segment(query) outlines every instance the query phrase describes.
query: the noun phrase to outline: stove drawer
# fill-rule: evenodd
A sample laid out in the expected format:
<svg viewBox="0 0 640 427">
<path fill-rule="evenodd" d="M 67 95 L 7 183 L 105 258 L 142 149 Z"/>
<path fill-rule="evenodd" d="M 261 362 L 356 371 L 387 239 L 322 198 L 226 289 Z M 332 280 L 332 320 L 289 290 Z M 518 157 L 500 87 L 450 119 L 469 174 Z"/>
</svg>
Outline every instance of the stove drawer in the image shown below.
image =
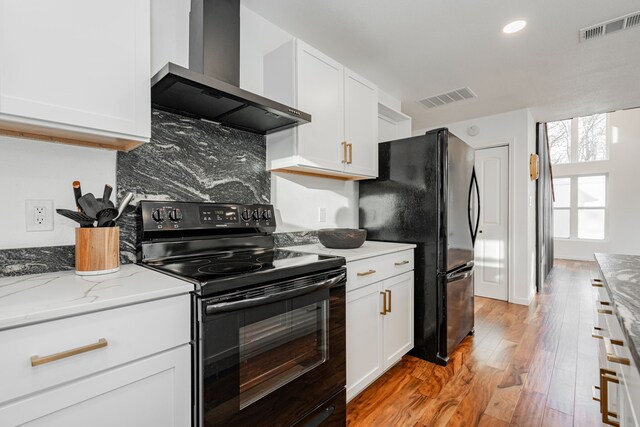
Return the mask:
<svg viewBox="0 0 640 427">
<path fill-rule="evenodd" d="M 190 295 L 174 297 L 81 315 L 8 330 L 0 332 L 0 377 L 4 386 L 0 388 L 0 403 L 36 392 L 92 374 L 190 342 Z"/>
<path fill-rule="evenodd" d="M 414 249 L 402 251 L 393 253 L 354 261 L 347 263 L 347 292 L 354 290 L 367 285 L 373 283 L 410 271 L 414 269 Z"/>
</svg>

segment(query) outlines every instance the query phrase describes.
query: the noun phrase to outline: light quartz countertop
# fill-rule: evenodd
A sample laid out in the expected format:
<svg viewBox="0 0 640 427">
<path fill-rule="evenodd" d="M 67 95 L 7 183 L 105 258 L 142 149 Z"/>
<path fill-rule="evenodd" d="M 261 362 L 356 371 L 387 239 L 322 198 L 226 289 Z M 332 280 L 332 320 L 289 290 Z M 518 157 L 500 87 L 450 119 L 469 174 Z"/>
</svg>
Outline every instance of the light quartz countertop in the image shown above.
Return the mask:
<svg viewBox="0 0 640 427">
<path fill-rule="evenodd" d="M 361 247 L 354 249 L 331 249 L 327 248 L 320 243 L 307 245 L 293 246 L 281 248 L 282 249 L 306 253 L 310 253 L 324 255 L 331 255 L 343 257 L 349 262 L 358 260 L 407 250 L 414 249 L 417 245 L 413 244 L 371 241 L 366 241 Z"/>
<path fill-rule="evenodd" d="M 0 330 L 116 307 L 188 293 L 194 290 L 194 284 L 133 264 L 122 265 L 118 272 L 94 276 L 80 276 L 70 271 L 0 278 Z"/>
</svg>

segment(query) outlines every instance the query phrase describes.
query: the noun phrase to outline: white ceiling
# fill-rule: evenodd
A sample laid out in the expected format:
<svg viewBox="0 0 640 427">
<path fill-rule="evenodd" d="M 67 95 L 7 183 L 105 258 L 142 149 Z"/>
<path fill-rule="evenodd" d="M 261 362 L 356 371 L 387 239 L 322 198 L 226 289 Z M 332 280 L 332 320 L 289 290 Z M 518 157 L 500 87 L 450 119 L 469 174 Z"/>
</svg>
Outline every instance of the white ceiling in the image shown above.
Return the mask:
<svg viewBox="0 0 640 427">
<path fill-rule="evenodd" d="M 302 39 L 376 83 L 384 90 L 402 101 L 404 112 L 412 116 L 414 129 L 418 129 L 528 107 L 537 121 L 547 121 L 640 106 L 640 27 L 631 29 L 580 44 L 578 29 L 640 10 L 639 0 L 531 0 L 525 1 L 503 0 L 396 0 L 392 1 L 340 0 L 243 0 L 243 4 L 292 34 Z M 418 99 L 469 86 L 479 97 L 429 110 L 417 103 Z M 505 35 L 500 31 L 505 24 L 516 19 L 526 19 L 529 25 L 520 33 Z"/>
</svg>

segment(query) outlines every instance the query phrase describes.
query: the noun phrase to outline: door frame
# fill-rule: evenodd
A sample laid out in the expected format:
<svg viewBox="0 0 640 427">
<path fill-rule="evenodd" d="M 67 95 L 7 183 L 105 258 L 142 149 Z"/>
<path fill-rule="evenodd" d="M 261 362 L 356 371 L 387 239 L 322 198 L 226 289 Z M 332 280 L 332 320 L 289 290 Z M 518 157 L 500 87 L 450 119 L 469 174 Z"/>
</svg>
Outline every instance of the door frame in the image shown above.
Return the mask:
<svg viewBox="0 0 640 427">
<path fill-rule="evenodd" d="M 515 233 L 514 224 L 514 206 L 513 201 L 515 196 L 513 183 L 515 178 L 513 165 L 514 161 L 514 156 L 513 139 L 507 139 L 495 144 L 490 144 L 475 148 L 475 151 L 494 148 L 507 147 L 508 151 L 508 176 L 509 178 L 507 183 L 508 187 L 508 236 L 507 247 L 508 261 L 507 266 L 508 270 L 507 279 L 507 291 L 508 289 L 507 300 L 510 303 L 522 304 L 529 305 L 528 301 L 522 301 L 519 299 L 515 298 L 515 285 L 514 262 L 515 260 L 514 245 L 512 244 Z M 474 169 L 475 167 L 475 152 L 474 154 Z"/>
</svg>

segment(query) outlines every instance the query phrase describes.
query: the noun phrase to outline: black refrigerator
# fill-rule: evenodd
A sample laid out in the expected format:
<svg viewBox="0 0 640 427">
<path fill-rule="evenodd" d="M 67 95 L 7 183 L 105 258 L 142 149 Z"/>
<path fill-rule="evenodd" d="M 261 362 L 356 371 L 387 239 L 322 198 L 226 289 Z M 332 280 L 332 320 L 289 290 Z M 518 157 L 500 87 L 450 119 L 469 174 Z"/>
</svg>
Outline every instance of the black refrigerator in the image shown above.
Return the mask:
<svg viewBox="0 0 640 427">
<path fill-rule="evenodd" d="M 369 240 L 411 243 L 418 245 L 415 251 L 415 325 L 415 343 L 411 355 L 446 366 L 450 354 L 465 337 L 474 331 L 474 247 L 480 212 L 478 187 L 474 167 L 474 150 L 444 127 L 419 136 L 379 144 L 379 179 L 360 182 L 359 210 L 360 226 L 367 230 Z"/>
</svg>

